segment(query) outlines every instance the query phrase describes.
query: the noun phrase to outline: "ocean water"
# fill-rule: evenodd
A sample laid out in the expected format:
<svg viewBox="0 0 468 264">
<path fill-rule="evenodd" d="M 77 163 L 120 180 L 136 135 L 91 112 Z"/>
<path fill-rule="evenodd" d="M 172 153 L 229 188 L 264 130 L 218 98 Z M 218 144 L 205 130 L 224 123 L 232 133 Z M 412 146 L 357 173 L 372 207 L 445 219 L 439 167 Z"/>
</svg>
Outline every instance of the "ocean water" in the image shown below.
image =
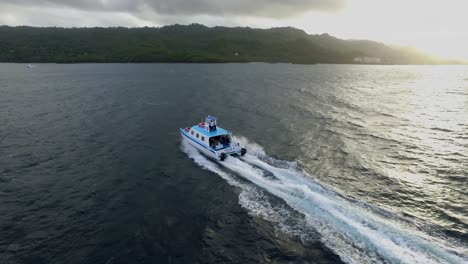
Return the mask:
<svg viewBox="0 0 468 264">
<path fill-rule="evenodd" d="M 39 64 L 29 69 L 23 64 L 0 64 L 0 263 L 341 263 L 468 263 L 468 66 L 386 66 L 253 64 L 75 64 L 71 65 Z M 182 140 L 177 129 L 199 123 L 207 113 L 217 116 L 219 125 L 232 131 L 248 148 L 248 154 L 241 158 L 230 157 L 224 162 L 217 162 L 204 156 Z"/>
</svg>

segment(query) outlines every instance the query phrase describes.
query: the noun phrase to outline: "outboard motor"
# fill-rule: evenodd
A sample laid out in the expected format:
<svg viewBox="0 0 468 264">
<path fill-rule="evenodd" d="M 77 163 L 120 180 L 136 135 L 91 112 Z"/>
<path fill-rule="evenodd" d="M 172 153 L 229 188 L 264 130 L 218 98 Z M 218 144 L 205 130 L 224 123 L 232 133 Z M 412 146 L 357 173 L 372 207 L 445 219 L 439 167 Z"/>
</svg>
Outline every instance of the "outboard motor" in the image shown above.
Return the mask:
<svg viewBox="0 0 468 264">
<path fill-rule="evenodd" d="M 244 156 L 247 152 L 246 148 L 242 148 L 241 151 L 241 156 Z"/>
<path fill-rule="evenodd" d="M 225 153 L 221 153 L 220 158 L 221 161 L 224 161 L 226 159 L 227 155 Z"/>
</svg>

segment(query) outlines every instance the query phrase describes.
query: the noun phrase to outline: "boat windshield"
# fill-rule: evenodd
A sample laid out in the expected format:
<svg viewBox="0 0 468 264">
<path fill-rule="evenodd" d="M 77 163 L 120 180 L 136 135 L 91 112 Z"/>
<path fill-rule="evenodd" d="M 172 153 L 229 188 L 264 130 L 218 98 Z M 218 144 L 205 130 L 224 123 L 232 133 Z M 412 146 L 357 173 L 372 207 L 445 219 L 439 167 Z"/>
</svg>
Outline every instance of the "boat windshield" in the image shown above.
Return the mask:
<svg viewBox="0 0 468 264">
<path fill-rule="evenodd" d="M 231 138 L 230 135 L 226 134 L 227 135 L 221 135 L 209 138 L 209 142 L 210 148 L 219 149 L 224 148 L 229 146 L 231 142 Z"/>
</svg>

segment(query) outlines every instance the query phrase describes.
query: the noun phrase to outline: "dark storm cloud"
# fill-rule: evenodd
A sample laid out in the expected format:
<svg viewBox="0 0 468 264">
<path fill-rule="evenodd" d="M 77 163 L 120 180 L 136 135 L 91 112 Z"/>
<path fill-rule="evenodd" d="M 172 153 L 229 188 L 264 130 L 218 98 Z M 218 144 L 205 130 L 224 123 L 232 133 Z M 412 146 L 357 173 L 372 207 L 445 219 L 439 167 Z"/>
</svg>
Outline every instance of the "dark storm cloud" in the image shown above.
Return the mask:
<svg viewBox="0 0 468 264">
<path fill-rule="evenodd" d="M 147 3 L 153 7 L 156 12 L 166 14 L 199 14 L 218 15 L 222 14 L 237 15 L 257 15 L 270 17 L 283 16 L 288 16 L 307 11 L 317 9 L 323 10 L 327 9 L 331 10 L 340 8 L 342 4 L 342 0 L 291 0 L 287 1 L 277 0 L 235 0 L 231 1 L 209 0 L 183 1 L 185 0 L 170 0 L 166 1 L 147 1 Z"/>
<path fill-rule="evenodd" d="M 131 11 L 135 10 L 138 5 L 146 1 L 140 0 L 81 0 L 16 0 L 9 3 L 9 4 L 14 5 L 19 5 L 37 7 L 45 7 L 49 6 L 64 7 L 71 7 L 83 10 L 96 11 L 121 11 L 126 10 Z"/>
<path fill-rule="evenodd" d="M 344 4 L 344 0 L 291 0 L 287 1 L 275 0 L 177 0 L 82 0 L 78 1 L 74 0 L 16 0 L 11 3 L 32 6 L 40 6 L 49 5 L 67 7 L 91 11 L 115 11 L 126 12 L 134 14 L 145 11 L 153 11 L 162 15 L 208 15 L 217 16 L 222 15 L 276 17 L 286 17 L 313 10 L 330 11 L 340 9 Z"/>
</svg>

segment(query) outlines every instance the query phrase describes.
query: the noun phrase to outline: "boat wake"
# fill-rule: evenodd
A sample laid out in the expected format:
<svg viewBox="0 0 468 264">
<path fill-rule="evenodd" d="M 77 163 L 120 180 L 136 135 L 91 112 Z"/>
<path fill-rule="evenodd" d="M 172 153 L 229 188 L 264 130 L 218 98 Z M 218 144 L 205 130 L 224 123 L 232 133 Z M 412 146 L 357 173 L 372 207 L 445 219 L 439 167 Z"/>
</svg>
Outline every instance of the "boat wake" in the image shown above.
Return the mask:
<svg viewBox="0 0 468 264">
<path fill-rule="evenodd" d="M 219 175 L 231 185 L 240 188 L 239 203 L 253 215 L 258 216 L 275 223 L 281 230 L 290 235 L 300 238 L 304 244 L 319 240 L 339 256 L 346 263 L 468 263 L 467 249 L 455 242 L 426 233 L 415 226 L 410 219 L 406 219 L 386 210 L 362 202 L 354 201 L 322 185 L 300 169 L 295 162 L 282 161 L 267 156 L 260 146 L 250 143 L 244 138 L 239 138 L 235 140 L 243 143 L 250 152 L 242 158 L 229 158 L 222 162 L 217 162 L 207 158 L 183 140 L 181 149 L 200 166 Z"/>
</svg>

